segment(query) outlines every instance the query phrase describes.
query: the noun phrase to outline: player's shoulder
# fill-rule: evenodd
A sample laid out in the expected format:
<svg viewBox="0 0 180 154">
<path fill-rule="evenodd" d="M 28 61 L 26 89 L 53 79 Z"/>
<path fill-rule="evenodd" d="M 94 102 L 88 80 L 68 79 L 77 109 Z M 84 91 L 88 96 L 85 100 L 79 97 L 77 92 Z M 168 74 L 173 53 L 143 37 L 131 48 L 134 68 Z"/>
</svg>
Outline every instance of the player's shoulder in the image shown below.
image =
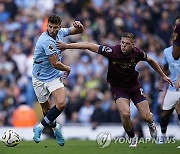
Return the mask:
<svg viewBox="0 0 180 154">
<path fill-rule="evenodd" d="M 173 48 L 173 46 L 172 46 L 165 48 L 163 52 L 163 54 L 167 54 L 172 52 Z"/>
<path fill-rule="evenodd" d="M 119 49 L 121 48 L 121 45 L 119 44 L 112 46 Z"/>
<path fill-rule="evenodd" d="M 70 34 L 70 28 L 60 28 L 59 32 L 58 30 L 58 35 L 61 35 Z"/>
<path fill-rule="evenodd" d="M 47 32 L 43 32 L 40 37 L 39 36 L 38 42 L 42 43 L 51 42 L 56 43 L 54 39 L 47 34 Z"/>
<path fill-rule="evenodd" d="M 109 46 L 111 48 L 116 51 L 120 51 L 121 49 L 121 47 L 118 43 L 117 45 Z"/>
<path fill-rule="evenodd" d="M 143 52 L 144 54 L 145 51 L 141 49 L 136 46 L 134 46 L 133 49 L 134 52 L 137 53 L 142 53 Z"/>
<path fill-rule="evenodd" d="M 60 28 L 58 32 L 62 32 L 61 33 L 68 30 L 70 28 L 66 28 L 62 27 L 64 28 Z"/>
</svg>

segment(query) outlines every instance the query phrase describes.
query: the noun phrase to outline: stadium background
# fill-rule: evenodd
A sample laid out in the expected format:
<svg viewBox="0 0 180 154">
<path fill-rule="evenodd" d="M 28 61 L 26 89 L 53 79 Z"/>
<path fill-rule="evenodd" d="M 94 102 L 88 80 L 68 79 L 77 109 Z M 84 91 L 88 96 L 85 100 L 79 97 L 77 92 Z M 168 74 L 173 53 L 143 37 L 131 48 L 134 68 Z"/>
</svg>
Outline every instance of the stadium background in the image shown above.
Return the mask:
<svg viewBox="0 0 180 154">
<path fill-rule="evenodd" d="M 71 26 L 74 20 L 79 20 L 83 23 L 85 30 L 82 34 L 66 38 L 65 42 L 78 42 L 83 41 L 94 42 L 100 44 L 114 45 L 119 43 L 122 32 L 127 31 L 134 33 L 137 37 L 136 41 L 136 45 L 140 48 L 146 51 L 148 55 L 154 59 L 161 65 L 162 61 L 162 52 L 164 48 L 171 45 L 171 37 L 173 25 L 176 17 L 180 9 L 180 2 L 173 0 L 81 0 L 0 0 L 0 127 L 1 131 L 8 127 L 19 126 L 28 126 L 32 127 L 37 121 L 41 120 L 42 115 L 33 90 L 31 80 L 31 76 L 33 56 L 33 50 L 36 42 L 41 33 L 46 30 L 47 16 L 52 13 L 60 15 L 62 19 L 62 27 L 67 27 Z M 107 60 L 101 56 L 85 51 L 66 50 L 63 54 L 63 62 L 71 66 L 71 73 L 65 83 L 67 90 L 67 103 L 66 108 L 62 115 L 57 120 L 65 126 L 70 126 L 74 128 L 78 125 L 91 128 L 92 133 L 100 125 L 112 126 L 115 126 L 111 129 L 118 127 L 120 123 L 120 117 L 113 100 L 106 81 Z M 158 93 L 159 75 L 152 70 L 144 61 L 137 65 L 137 69 L 140 73 L 139 77 L 157 124 L 159 123 L 160 107 L 162 100 Z M 140 127 L 142 123 L 139 119 L 137 111 L 132 106 L 132 117 L 136 131 L 140 133 Z M 178 121 L 175 113 L 171 119 L 171 124 L 177 126 Z M 120 130 L 123 131 L 120 125 Z"/>
</svg>

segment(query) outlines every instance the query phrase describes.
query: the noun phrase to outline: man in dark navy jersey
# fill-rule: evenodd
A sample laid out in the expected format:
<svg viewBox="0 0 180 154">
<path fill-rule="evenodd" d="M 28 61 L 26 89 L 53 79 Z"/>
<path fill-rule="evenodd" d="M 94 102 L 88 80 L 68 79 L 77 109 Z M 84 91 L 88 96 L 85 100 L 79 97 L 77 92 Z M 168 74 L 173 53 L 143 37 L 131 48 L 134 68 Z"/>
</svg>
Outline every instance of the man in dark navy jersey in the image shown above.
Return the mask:
<svg viewBox="0 0 180 154">
<path fill-rule="evenodd" d="M 151 67 L 155 70 L 160 74 L 164 81 L 169 82 L 167 83 L 172 84 L 172 83 L 169 77 L 167 77 L 161 69 L 160 66 L 143 51 L 139 49 L 134 45 L 135 41 L 135 38 L 133 34 L 128 32 L 121 35 L 121 41 L 120 45 L 111 46 L 99 45 L 85 42 L 79 43 L 74 43 L 68 44 L 60 42 L 57 45 L 57 47 L 63 50 L 66 49 L 87 49 L 91 51 L 102 55 L 108 58 L 109 62 L 107 77 L 107 80 L 110 85 L 110 88 L 112 93 L 118 109 L 120 113 L 123 126 L 131 141 L 130 147 L 137 147 L 137 139 L 134 133 L 132 123 L 130 119 L 130 101 L 131 99 L 136 106 L 142 119 L 146 122 L 149 128 L 151 136 L 156 139 L 157 133 L 156 127 L 153 121 L 153 115 L 150 111 L 148 103 L 143 92 L 142 86 L 138 80 L 138 73 L 135 69 L 136 64 L 140 61 L 147 61 Z"/>
</svg>

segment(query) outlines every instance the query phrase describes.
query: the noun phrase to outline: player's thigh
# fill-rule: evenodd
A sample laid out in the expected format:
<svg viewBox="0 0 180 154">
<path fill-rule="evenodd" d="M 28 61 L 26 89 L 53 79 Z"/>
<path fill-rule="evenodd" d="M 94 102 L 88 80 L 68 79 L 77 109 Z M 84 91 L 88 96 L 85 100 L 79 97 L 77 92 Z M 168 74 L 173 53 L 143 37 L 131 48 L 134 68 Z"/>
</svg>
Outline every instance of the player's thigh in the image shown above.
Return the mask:
<svg viewBox="0 0 180 154">
<path fill-rule="evenodd" d="M 63 82 L 58 78 L 54 79 L 53 81 L 49 82 L 47 86 L 49 91 L 51 92 L 51 96 L 52 95 L 56 105 L 58 105 L 62 103 L 65 103 L 66 97 L 66 92 Z"/>
<path fill-rule="evenodd" d="M 46 86 L 46 83 L 39 80 L 33 77 L 32 78 L 33 88 L 34 90 L 39 103 L 44 103 L 49 99 L 50 93 Z"/>
<path fill-rule="evenodd" d="M 163 105 L 163 110 L 169 110 L 175 107 L 179 100 L 180 96 L 180 91 L 170 91 L 168 90 L 165 97 Z"/>
<path fill-rule="evenodd" d="M 147 100 L 143 100 L 145 101 L 142 101 L 136 104 L 136 106 L 142 119 L 145 120 L 149 120 L 147 119 L 151 118 L 151 114 L 148 101 Z"/>
<path fill-rule="evenodd" d="M 130 117 L 130 100 L 126 98 L 121 98 L 123 97 L 119 98 L 116 100 L 116 104 L 119 111 L 122 117 L 123 116 L 128 116 L 129 115 Z"/>
<path fill-rule="evenodd" d="M 52 95 L 56 105 L 64 104 L 66 100 L 66 91 L 64 87 L 60 87 L 62 88 L 59 88 L 52 92 Z"/>
</svg>

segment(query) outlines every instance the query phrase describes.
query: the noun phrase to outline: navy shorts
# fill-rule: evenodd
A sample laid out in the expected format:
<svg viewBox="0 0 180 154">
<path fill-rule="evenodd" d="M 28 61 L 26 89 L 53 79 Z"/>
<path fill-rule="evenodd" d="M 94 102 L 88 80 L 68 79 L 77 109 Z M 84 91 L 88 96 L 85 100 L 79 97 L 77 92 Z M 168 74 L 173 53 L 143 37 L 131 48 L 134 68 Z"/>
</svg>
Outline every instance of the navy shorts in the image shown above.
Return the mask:
<svg viewBox="0 0 180 154">
<path fill-rule="evenodd" d="M 143 92 L 143 90 L 140 86 L 140 88 L 133 91 L 123 90 L 115 87 L 111 87 L 111 91 L 113 95 L 115 101 L 120 98 L 125 98 L 129 100 L 131 99 L 135 105 L 140 102 L 146 100 L 146 98 Z"/>
</svg>

